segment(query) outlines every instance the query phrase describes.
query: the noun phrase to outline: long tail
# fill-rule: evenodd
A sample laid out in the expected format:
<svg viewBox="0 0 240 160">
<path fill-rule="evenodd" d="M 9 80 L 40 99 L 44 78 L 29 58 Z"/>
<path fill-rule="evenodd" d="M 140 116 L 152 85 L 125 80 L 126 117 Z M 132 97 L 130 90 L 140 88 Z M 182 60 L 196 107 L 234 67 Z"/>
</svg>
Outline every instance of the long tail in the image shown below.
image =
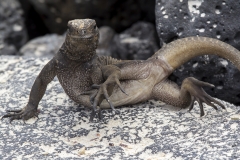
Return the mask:
<svg viewBox="0 0 240 160">
<path fill-rule="evenodd" d="M 240 70 L 240 53 L 238 50 L 231 46 L 219 40 L 211 38 L 203 37 L 187 37 L 189 38 L 185 38 L 174 41 L 166 45 L 161 49 L 154 54 L 153 57 L 158 56 L 160 56 L 165 59 L 165 60 L 172 68 L 174 70 L 184 63 L 197 56 L 213 54 L 211 55 L 217 55 L 230 61 Z"/>
</svg>

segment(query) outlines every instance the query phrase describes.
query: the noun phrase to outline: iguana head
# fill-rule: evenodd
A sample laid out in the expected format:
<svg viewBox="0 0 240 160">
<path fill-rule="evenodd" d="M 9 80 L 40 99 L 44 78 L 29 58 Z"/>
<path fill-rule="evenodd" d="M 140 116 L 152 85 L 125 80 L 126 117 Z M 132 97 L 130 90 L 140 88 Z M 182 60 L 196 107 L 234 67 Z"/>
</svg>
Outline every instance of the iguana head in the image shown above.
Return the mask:
<svg viewBox="0 0 240 160">
<path fill-rule="evenodd" d="M 65 42 L 65 46 L 67 49 L 66 53 L 69 59 L 86 61 L 90 59 L 96 54 L 96 49 L 98 44 L 99 32 L 98 28 L 96 24 L 95 20 L 89 19 L 76 19 L 68 22 L 68 29 Z"/>
</svg>

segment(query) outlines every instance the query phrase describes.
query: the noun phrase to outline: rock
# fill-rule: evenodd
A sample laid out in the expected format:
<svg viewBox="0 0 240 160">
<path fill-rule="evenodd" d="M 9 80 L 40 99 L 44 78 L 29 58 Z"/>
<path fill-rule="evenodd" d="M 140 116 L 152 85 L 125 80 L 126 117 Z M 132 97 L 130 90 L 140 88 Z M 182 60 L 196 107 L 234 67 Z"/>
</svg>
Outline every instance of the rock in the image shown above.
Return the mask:
<svg viewBox="0 0 240 160">
<path fill-rule="evenodd" d="M 30 40 L 37 37 L 47 35 L 45 34 L 50 34 L 50 32 L 49 30 L 44 23 L 42 19 L 43 18 L 41 14 L 40 16 L 38 13 L 28 0 L 17 0 L 19 1 L 24 12 L 23 17 L 24 15 L 25 21 L 25 25 L 27 30 L 28 36 L 28 37 Z"/>
<path fill-rule="evenodd" d="M 156 37 L 156 32 L 154 27 L 151 23 L 143 22 L 139 22 L 135 24 L 130 28 L 119 34 L 114 37 L 114 44 L 112 48 L 112 56 L 116 58 L 125 59 L 134 59 L 138 60 L 143 59 L 147 59 L 157 51 L 159 47 L 158 48 Z"/>
<path fill-rule="evenodd" d="M 103 26 L 99 28 L 99 42 L 98 46 L 97 51 L 96 51 L 98 55 L 109 56 L 111 56 L 112 55 L 111 48 L 113 44 L 113 39 L 115 35 L 115 31 L 110 27 L 106 26 Z"/>
<path fill-rule="evenodd" d="M 42 18 L 44 22 L 51 32 L 58 33 L 62 34 L 66 30 L 67 26 L 66 27 L 67 22 L 71 19 L 92 18 L 96 20 L 99 27 L 105 25 L 109 26 L 113 28 L 118 32 L 119 32 L 129 27 L 134 23 L 140 20 L 144 20 L 149 21 L 154 23 L 155 19 L 154 18 L 154 0 L 148 1 L 150 0 L 141 0 L 143 1 L 133 0 L 124 1 L 118 0 L 84 0 L 69 0 L 65 1 L 61 0 L 28 0 L 34 7 L 38 13 Z"/>
<path fill-rule="evenodd" d="M 240 108 L 222 101 L 228 110 L 216 112 L 210 106 L 206 106 L 205 110 L 207 114 L 203 117 L 199 118 L 200 107 L 196 104 L 190 113 L 186 110 L 179 110 L 179 108 L 169 107 L 168 105 L 154 101 L 121 107 L 115 109 L 121 114 L 115 114 L 110 110 L 102 110 L 103 119 L 100 121 L 95 118 L 93 122 L 89 122 L 91 111 L 73 102 L 64 92 L 56 77 L 52 82 L 48 84 L 46 92 L 39 104 L 40 113 L 37 118 L 32 118 L 24 122 L 21 120 L 15 120 L 10 124 L 8 119 L 2 119 L 0 122 L 1 129 L 0 130 L 0 151 L 1 149 L 0 159 L 51 159 L 55 160 L 62 159 L 138 159 L 223 159 L 238 159 L 240 156 L 239 148 L 240 140 L 240 128 L 239 124 L 240 114 Z M 0 116 L 6 115 L 6 110 L 20 109 L 26 105 L 28 101 L 30 91 L 35 79 L 43 67 L 49 60 L 49 58 L 31 58 L 12 56 L 0 56 Z M 108 146 L 111 142 L 115 146 Z"/>
<path fill-rule="evenodd" d="M 213 1 L 191 0 L 181 0 L 176 2 L 170 1 L 156 0 L 156 5 L 155 9 L 156 17 L 156 27 L 161 44 L 170 42 L 176 39 L 192 36 L 204 36 L 218 39 L 228 43 L 240 50 L 240 30 L 239 32 L 240 22 L 238 21 L 240 12 L 240 2 L 232 0 L 226 1 L 211 0 Z M 215 84 L 217 87 L 214 89 L 206 89 L 211 95 L 236 104 L 240 104 L 240 96 L 239 92 L 240 88 L 240 84 L 239 80 L 240 76 L 240 72 L 231 64 L 214 56 L 202 56 L 204 57 L 196 58 L 189 62 L 173 73 L 172 79 L 176 81 L 180 85 L 183 79 L 189 76 L 193 76 L 199 79 Z"/>
<path fill-rule="evenodd" d="M 59 49 L 63 43 L 65 38 L 65 36 L 64 35 L 60 36 L 62 35 L 53 34 L 49 34 L 41 37 L 36 38 L 30 41 L 20 49 L 20 53 L 25 56 L 35 56 L 39 57 L 50 56 L 52 57 L 55 53 L 56 54 Z"/>
<path fill-rule="evenodd" d="M 17 54 L 18 50 L 27 40 L 27 34 L 24 23 L 23 12 L 19 3 L 17 0 L 1 0 L 0 3 L 0 55 L 12 55 Z"/>
<path fill-rule="evenodd" d="M 52 57 L 55 53 L 56 54 L 59 49 L 63 43 L 65 39 L 65 35 L 49 34 L 44 36 L 38 37 L 33 39 L 23 46 L 20 50 L 21 55 L 27 56 L 32 57 L 30 56 L 43 57 L 48 56 Z M 99 44 L 97 50 L 97 54 L 100 55 L 111 56 L 111 47 L 113 38 L 115 34 L 115 32 L 110 27 L 104 26 L 99 28 L 99 34 L 100 32 L 99 40 Z"/>
<path fill-rule="evenodd" d="M 240 21 L 235 21 L 240 13 L 240 5 L 238 1 L 231 0 L 227 1 L 222 1 L 214 0 L 210 1 L 194 0 L 181 0 L 177 2 L 157 0 L 156 3 L 156 25 L 158 34 L 161 40 L 166 43 L 170 42 L 175 39 L 192 36 L 205 36 L 219 39 L 230 44 L 236 48 L 240 49 L 240 30 L 239 32 L 240 25 Z"/>
</svg>

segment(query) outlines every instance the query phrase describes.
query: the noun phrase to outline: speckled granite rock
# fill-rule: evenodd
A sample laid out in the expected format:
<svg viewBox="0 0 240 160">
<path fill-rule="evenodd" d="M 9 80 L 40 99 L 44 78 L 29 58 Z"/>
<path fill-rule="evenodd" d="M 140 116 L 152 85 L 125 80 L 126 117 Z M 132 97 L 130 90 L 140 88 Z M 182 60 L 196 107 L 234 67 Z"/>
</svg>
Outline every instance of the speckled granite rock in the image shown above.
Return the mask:
<svg viewBox="0 0 240 160">
<path fill-rule="evenodd" d="M 18 1 L 16 0 L 1 0 L 0 3 L 0 55 L 13 55 L 17 54 L 17 50 L 27 41 L 27 34 L 26 29 L 24 24 L 24 20 L 22 16 L 23 15 L 23 11 Z"/>
<path fill-rule="evenodd" d="M 209 1 L 197 0 L 190 0 L 168 1 L 156 0 L 156 5 L 155 9 L 156 17 L 156 26 L 161 45 L 163 42 L 168 43 L 176 39 L 192 36 L 205 36 L 219 39 L 230 44 L 238 49 L 240 49 L 239 39 L 240 35 L 239 29 L 240 25 L 239 17 L 240 11 L 240 5 L 239 1 L 232 0 L 224 1 L 213 0 Z M 193 76 L 200 80 L 206 81 L 210 83 L 214 83 L 217 87 L 213 89 L 206 88 L 207 92 L 211 95 L 232 103 L 239 105 L 240 103 L 240 96 L 239 92 L 240 88 L 240 72 L 230 63 L 222 59 L 220 59 L 215 56 L 201 56 L 203 57 L 196 58 L 185 64 L 173 73 L 171 79 L 180 84 L 185 77 Z"/>
<path fill-rule="evenodd" d="M 217 112 L 206 105 L 206 115 L 199 119 L 199 109 L 196 105 L 190 114 L 185 110 L 180 110 L 155 101 L 151 101 L 136 105 L 119 108 L 120 114 L 114 115 L 108 110 L 103 111 L 103 122 L 97 122 L 89 123 L 89 119 L 90 111 L 76 104 L 67 97 L 56 78 L 49 85 L 45 95 L 39 105 L 40 112 L 39 119 L 35 118 L 28 120 L 25 125 L 22 121 L 13 121 L 11 125 L 7 119 L 0 120 L 0 159 L 107 159 L 235 159 L 240 158 L 240 109 L 228 103 L 222 102 L 227 106 L 227 111 L 220 110 Z M 29 93 L 34 80 L 41 69 L 48 60 L 47 58 L 42 59 L 18 57 L 14 57 L 0 56 L 0 115 L 4 115 L 6 109 L 14 109 L 23 107 L 27 102 Z"/>
</svg>

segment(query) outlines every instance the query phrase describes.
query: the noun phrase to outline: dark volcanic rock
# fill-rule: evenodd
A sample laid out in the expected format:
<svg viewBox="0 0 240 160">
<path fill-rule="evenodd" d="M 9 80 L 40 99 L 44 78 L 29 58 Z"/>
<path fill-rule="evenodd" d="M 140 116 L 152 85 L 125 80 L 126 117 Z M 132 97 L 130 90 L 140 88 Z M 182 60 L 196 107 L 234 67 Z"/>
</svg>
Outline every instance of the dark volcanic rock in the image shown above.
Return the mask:
<svg viewBox="0 0 240 160">
<path fill-rule="evenodd" d="M 10 55 L 17 54 L 17 50 L 25 43 L 27 39 L 27 35 L 26 30 L 24 24 L 24 20 L 22 16 L 23 12 L 19 3 L 17 0 L 1 0 L 0 3 L 0 55 Z"/>
<path fill-rule="evenodd" d="M 144 0 L 140 1 L 136 0 L 130 0 L 126 1 L 118 0 L 67 0 L 28 0 L 35 8 L 51 32 L 60 33 L 62 34 L 66 29 L 66 25 L 69 20 L 73 19 L 88 18 L 94 18 L 97 22 L 98 26 L 106 25 L 111 27 L 118 32 L 123 30 L 129 27 L 134 23 L 140 20 L 144 20 L 153 22 L 155 21 L 154 12 L 154 7 L 155 3 L 154 0 Z"/>
<path fill-rule="evenodd" d="M 177 2 L 160 0 L 156 0 L 156 23 L 157 31 L 161 41 L 165 42 L 169 42 L 175 39 L 191 36 L 196 36 L 196 35 L 216 38 L 226 42 L 239 49 L 240 49 L 240 23 L 239 19 L 240 9 L 240 2 L 232 0 L 227 1 L 221 0 L 223 1 L 215 0 L 207 1 L 195 0 L 197 1 L 189 0 L 181 0 Z"/>
<path fill-rule="evenodd" d="M 115 35 L 115 31 L 110 27 L 106 26 L 103 26 L 99 28 L 99 42 L 98 46 L 97 51 L 96 51 L 98 55 L 110 56 L 112 55 L 111 48 L 113 44 L 113 39 Z"/>
<path fill-rule="evenodd" d="M 155 27 L 151 24 L 146 22 L 138 22 L 131 27 L 120 34 L 115 36 L 114 39 L 114 45 L 112 48 L 112 56 L 117 58 L 124 59 L 146 59 L 153 55 L 155 51 L 157 51 L 159 47 L 158 47 L 157 43 Z"/>
<path fill-rule="evenodd" d="M 156 25 L 161 45 L 163 42 L 168 43 L 176 39 L 191 36 L 203 36 L 216 38 L 230 44 L 240 50 L 240 23 L 239 19 L 240 11 L 240 2 L 233 0 L 226 1 L 224 0 L 199 1 L 189 0 L 181 0 L 176 2 L 163 0 L 156 0 L 156 5 L 155 9 L 156 17 Z M 173 73 L 172 79 L 181 84 L 182 80 L 187 77 L 192 76 L 205 81 L 215 84 L 217 87 L 214 89 L 206 89 L 208 93 L 219 98 L 236 104 L 240 104 L 240 96 L 239 92 L 240 88 L 240 81 L 239 83 L 240 73 L 233 65 L 214 56 L 202 56 L 204 57 L 197 58 L 184 65 L 179 69 Z"/>
</svg>

